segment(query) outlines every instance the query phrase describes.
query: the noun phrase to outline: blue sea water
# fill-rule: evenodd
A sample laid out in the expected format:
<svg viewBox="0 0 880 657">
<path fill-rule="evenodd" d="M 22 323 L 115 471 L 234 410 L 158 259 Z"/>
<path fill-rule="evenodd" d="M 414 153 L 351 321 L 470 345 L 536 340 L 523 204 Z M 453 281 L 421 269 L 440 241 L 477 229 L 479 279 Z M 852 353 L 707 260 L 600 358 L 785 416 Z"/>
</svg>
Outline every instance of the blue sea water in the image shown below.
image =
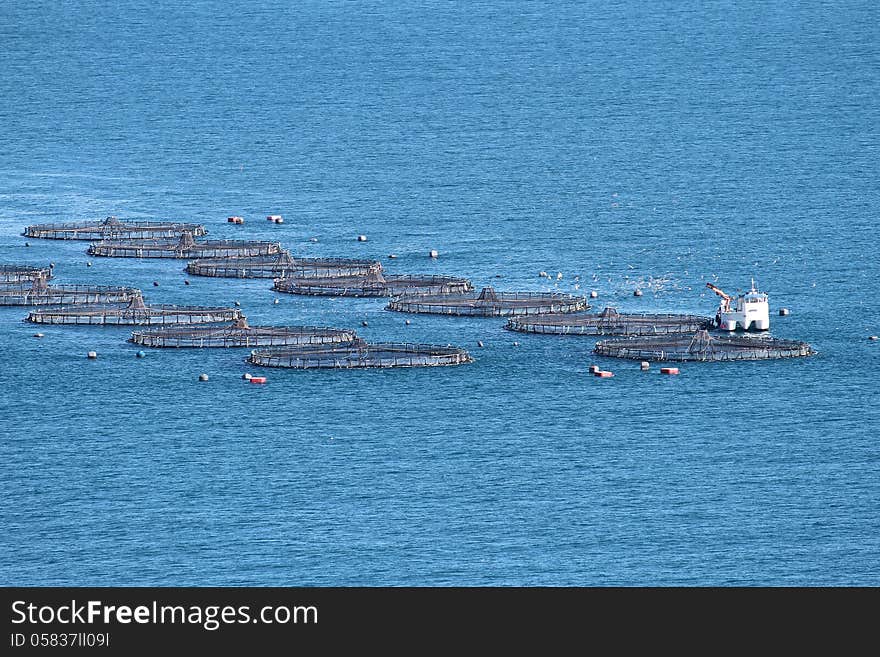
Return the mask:
<svg viewBox="0 0 880 657">
<path fill-rule="evenodd" d="M 252 324 L 317 324 L 356 328 L 366 339 L 454 343 L 470 349 L 476 362 L 456 368 L 305 372 L 269 370 L 267 386 L 246 385 L 245 350 L 150 351 L 140 360 L 125 328 L 45 327 L 37 340 L 23 308 L 0 308 L 0 584 L 14 585 L 880 585 L 880 343 L 866 339 L 878 332 L 878 158 L 880 154 L 880 10 L 875 2 L 389 2 L 69 2 L 6 0 L 0 12 L 0 262 L 56 263 L 57 281 L 139 285 L 152 303 L 241 304 Z M 382 299 L 331 299 L 277 295 L 269 282 L 186 277 L 181 261 L 88 258 L 85 242 L 26 241 L 20 231 L 31 223 L 104 218 L 202 221 L 214 237 L 276 238 L 298 255 L 380 258 L 393 273 L 447 273 L 506 290 L 598 290 L 598 307 L 715 314 L 707 280 L 733 292 L 754 278 L 771 295 L 772 335 L 807 340 L 819 355 L 790 361 L 685 364 L 677 378 L 591 355 L 593 339 L 509 333 L 501 319 L 464 319 L 388 313 Z M 616 372 L 609 381 L 587 375 L 594 361 Z M 244 227 L 225 223 L 231 213 L 246 217 Z M 286 217 L 282 226 L 264 221 L 273 212 Z"/>
</svg>

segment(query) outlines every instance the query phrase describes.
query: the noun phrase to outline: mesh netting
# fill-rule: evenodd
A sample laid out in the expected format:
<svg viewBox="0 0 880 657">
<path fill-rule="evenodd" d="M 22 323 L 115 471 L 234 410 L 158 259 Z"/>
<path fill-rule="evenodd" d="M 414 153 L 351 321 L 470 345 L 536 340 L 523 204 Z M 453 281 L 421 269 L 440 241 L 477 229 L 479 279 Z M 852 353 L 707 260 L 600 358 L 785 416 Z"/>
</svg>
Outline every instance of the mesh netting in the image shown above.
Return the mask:
<svg viewBox="0 0 880 657">
<path fill-rule="evenodd" d="M 663 336 L 621 338 L 601 341 L 596 343 L 594 350 L 597 355 L 648 361 L 721 361 L 773 359 L 808 356 L 815 353 L 811 346 L 804 342 L 764 337 L 729 335 L 713 335 L 704 330 L 689 334 L 682 334 Z"/>
<path fill-rule="evenodd" d="M 457 294 L 421 295 L 407 294 L 394 299 L 388 305 L 386 309 L 403 312 L 474 316 L 528 315 L 552 313 L 568 313 L 589 309 L 585 298 L 559 293 L 505 292 L 496 292 L 492 287 L 486 287 L 478 294 Z"/>
</svg>

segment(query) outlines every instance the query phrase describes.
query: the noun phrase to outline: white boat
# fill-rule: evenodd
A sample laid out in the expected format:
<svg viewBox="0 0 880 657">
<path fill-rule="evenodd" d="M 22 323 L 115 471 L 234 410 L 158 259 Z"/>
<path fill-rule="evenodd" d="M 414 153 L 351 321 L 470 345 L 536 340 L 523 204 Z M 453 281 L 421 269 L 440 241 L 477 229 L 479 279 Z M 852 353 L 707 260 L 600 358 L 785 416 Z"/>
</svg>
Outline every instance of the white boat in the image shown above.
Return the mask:
<svg viewBox="0 0 880 657">
<path fill-rule="evenodd" d="M 707 282 L 707 287 L 720 296 L 721 300 L 716 315 L 716 325 L 723 330 L 734 331 L 738 329 L 763 331 L 770 329 L 769 312 L 769 304 L 767 294 L 757 290 L 753 278 L 751 287 L 749 291 L 734 298 L 712 284 Z"/>
</svg>

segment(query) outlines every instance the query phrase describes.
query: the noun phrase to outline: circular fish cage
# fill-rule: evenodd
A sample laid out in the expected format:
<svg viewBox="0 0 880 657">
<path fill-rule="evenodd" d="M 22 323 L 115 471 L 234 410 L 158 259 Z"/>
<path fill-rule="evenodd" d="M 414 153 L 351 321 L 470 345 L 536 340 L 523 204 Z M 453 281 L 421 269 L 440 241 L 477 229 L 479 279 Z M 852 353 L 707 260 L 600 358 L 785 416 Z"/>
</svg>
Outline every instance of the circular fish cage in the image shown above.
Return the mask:
<svg viewBox="0 0 880 657">
<path fill-rule="evenodd" d="M 152 258 L 172 258 L 176 259 L 195 258 L 212 258 L 242 256 L 261 256 L 281 253 L 282 249 L 279 242 L 232 240 L 210 240 L 198 242 L 193 239 L 192 233 L 184 232 L 179 239 L 136 240 L 124 241 L 103 241 L 91 244 L 87 251 L 89 255 L 107 257 Z"/>
<path fill-rule="evenodd" d="M 474 361 L 466 350 L 457 347 L 432 345 L 401 343 L 383 343 L 367 344 L 361 339 L 352 344 L 344 346 L 323 346 L 292 348 L 264 351 L 252 351 L 247 361 L 257 366 L 297 369 L 342 369 L 445 366 L 466 364 Z"/>
<path fill-rule="evenodd" d="M 35 281 L 34 285 L 15 287 L 0 287 L 0 306 L 70 305 L 81 304 L 114 303 L 114 302 L 125 303 L 142 296 L 141 290 L 135 288 L 112 286 L 67 284 L 47 286 L 44 281 Z"/>
<path fill-rule="evenodd" d="M 92 305 L 82 308 L 66 308 L 38 310 L 30 312 L 26 321 L 43 324 L 86 325 L 160 325 L 213 323 L 233 321 L 243 317 L 239 308 L 215 307 L 183 306 L 163 304 L 157 305 L 145 305 L 142 298 L 138 297 L 125 306 L 98 306 Z"/>
<path fill-rule="evenodd" d="M 403 294 L 440 294 L 465 293 L 473 289 L 470 281 L 462 278 L 432 275 L 390 275 L 379 272 L 365 276 L 336 276 L 318 277 L 297 275 L 275 280 L 274 290 L 291 294 L 326 296 L 378 297 L 393 296 Z"/>
<path fill-rule="evenodd" d="M 278 255 L 232 258 L 200 259 L 188 263 L 186 271 L 193 275 L 212 277 L 243 278 L 282 278 L 295 275 L 306 277 L 345 276 L 359 276 L 380 273 L 383 266 L 377 261 L 340 258 L 295 258 L 286 251 Z"/>
<path fill-rule="evenodd" d="M 239 320 L 231 325 L 219 327 L 181 327 L 157 330 L 133 332 L 130 341 L 143 346 L 162 348 L 223 348 L 246 347 L 271 347 L 334 344 L 347 344 L 358 340 L 357 335 L 351 330 L 306 326 L 258 326 L 250 327 L 245 320 Z"/>
<path fill-rule="evenodd" d="M 492 287 L 486 287 L 478 294 L 407 294 L 393 299 L 385 309 L 402 312 L 470 316 L 492 316 L 529 315 L 553 313 L 571 313 L 590 308 L 585 298 L 559 293 L 503 292 L 496 292 Z"/>
<path fill-rule="evenodd" d="M 597 314 L 550 314 L 534 316 L 526 318 L 510 318 L 505 328 L 515 331 L 541 334 L 594 336 L 599 335 L 662 335 L 674 333 L 691 333 L 695 331 L 708 329 L 713 326 L 713 320 L 708 317 L 679 314 L 621 313 L 610 307 Z"/>
<path fill-rule="evenodd" d="M 200 224 L 171 222 L 137 221 L 121 221 L 112 216 L 100 221 L 88 221 L 73 223 L 45 224 L 26 226 L 23 236 L 46 239 L 79 240 L 130 239 L 159 238 L 173 238 L 187 231 L 194 236 L 204 236 L 208 231 Z"/>
<path fill-rule="evenodd" d="M 52 271 L 50 267 L 42 267 L 25 265 L 3 264 L 0 267 L 0 284 L 10 283 L 15 284 L 32 281 L 38 279 L 48 280 L 52 278 Z"/>
<path fill-rule="evenodd" d="M 596 355 L 647 361 L 747 361 L 811 356 L 816 352 L 805 342 L 766 337 L 730 335 L 711 335 L 703 329 L 692 334 L 620 338 L 596 342 L 594 350 Z"/>
</svg>

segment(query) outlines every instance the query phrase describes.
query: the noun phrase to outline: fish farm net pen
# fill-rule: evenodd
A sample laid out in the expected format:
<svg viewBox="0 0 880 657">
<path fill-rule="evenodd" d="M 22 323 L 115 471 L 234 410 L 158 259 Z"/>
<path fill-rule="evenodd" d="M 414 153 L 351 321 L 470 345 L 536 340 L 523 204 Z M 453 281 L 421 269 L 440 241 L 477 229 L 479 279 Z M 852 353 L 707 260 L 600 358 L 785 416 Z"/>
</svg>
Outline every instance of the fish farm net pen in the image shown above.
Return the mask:
<svg viewBox="0 0 880 657">
<path fill-rule="evenodd" d="M 223 258 L 209 258 L 194 260 L 187 264 L 186 271 L 193 275 L 211 277 L 242 278 L 282 278 L 295 275 L 302 277 L 353 276 L 369 275 L 381 272 L 383 266 L 378 261 L 370 260 L 339 258 L 295 258 L 286 251 L 279 255 Z"/>
<path fill-rule="evenodd" d="M 121 221 L 114 217 L 109 217 L 105 220 L 70 223 L 44 224 L 26 226 L 23 236 L 45 239 L 74 240 L 131 239 L 156 238 L 173 238 L 187 232 L 195 236 L 202 236 L 208 233 L 203 225 L 191 223 L 144 221 Z"/>
<path fill-rule="evenodd" d="M 172 305 L 170 304 L 144 305 L 142 298 L 138 297 L 127 305 L 74 307 L 63 307 L 56 309 L 44 309 L 32 311 L 26 320 L 33 323 L 64 325 L 166 325 L 213 323 L 234 321 L 242 317 L 241 309 L 229 307 L 211 307 Z"/>
<path fill-rule="evenodd" d="M 367 344 L 362 342 L 348 347 L 318 347 L 261 351 L 252 351 L 248 362 L 257 366 L 297 369 L 342 369 L 449 366 L 469 363 L 473 360 L 466 350 L 451 346 L 447 346 L 401 343 L 383 343 Z"/>
<path fill-rule="evenodd" d="M 435 275 L 392 275 L 379 273 L 366 276 L 324 277 L 294 276 L 276 280 L 274 286 L 276 291 L 292 294 L 324 296 L 384 297 L 411 293 L 422 294 L 464 293 L 473 289 L 469 280 L 461 278 Z"/>
<path fill-rule="evenodd" d="M 91 244 L 87 252 L 93 256 L 139 258 L 172 258 L 176 259 L 218 257 L 271 255 L 282 252 L 281 243 L 264 241 L 224 240 L 211 240 L 199 242 L 194 240 L 191 233 L 184 233 L 179 240 L 142 240 L 120 241 L 102 241 Z"/>
<path fill-rule="evenodd" d="M 589 309 L 586 298 L 560 293 L 516 292 L 496 292 L 492 287 L 487 287 L 477 294 L 405 295 L 392 299 L 386 309 L 401 312 L 469 316 L 492 316 L 529 315 L 553 313 L 569 313 Z"/>
<path fill-rule="evenodd" d="M 251 327 L 240 321 L 230 326 L 216 327 L 184 327 L 150 331 L 134 331 L 129 341 L 143 346 L 159 348 L 226 348 L 249 347 L 276 347 L 329 344 L 345 344 L 354 343 L 358 338 L 354 331 L 327 327 L 295 326 L 284 327 L 260 326 Z"/>
<path fill-rule="evenodd" d="M 142 295 L 141 290 L 135 288 L 108 286 L 69 284 L 10 289 L 0 286 L 0 306 L 65 305 L 128 302 Z"/>
<path fill-rule="evenodd" d="M 596 342 L 594 353 L 601 356 L 649 361 L 749 361 L 811 356 L 817 353 L 805 342 L 766 337 L 715 335 L 711 335 L 706 331 L 699 331 L 693 334 L 684 334 L 661 336 L 620 338 Z"/>
<path fill-rule="evenodd" d="M 38 279 L 48 280 L 52 278 L 52 269 L 49 267 L 43 267 L 26 265 L 2 264 L 0 267 L 0 284 L 9 283 L 21 283 Z"/>
<path fill-rule="evenodd" d="M 595 314 L 551 314 L 509 319 L 505 328 L 514 331 L 543 334 L 592 336 L 601 335 L 658 335 L 674 333 L 692 333 L 697 330 L 710 329 L 713 325 L 713 320 L 709 317 L 682 314 L 620 313 L 615 308 L 605 308 L 602 312 Z"/>
</svg>

